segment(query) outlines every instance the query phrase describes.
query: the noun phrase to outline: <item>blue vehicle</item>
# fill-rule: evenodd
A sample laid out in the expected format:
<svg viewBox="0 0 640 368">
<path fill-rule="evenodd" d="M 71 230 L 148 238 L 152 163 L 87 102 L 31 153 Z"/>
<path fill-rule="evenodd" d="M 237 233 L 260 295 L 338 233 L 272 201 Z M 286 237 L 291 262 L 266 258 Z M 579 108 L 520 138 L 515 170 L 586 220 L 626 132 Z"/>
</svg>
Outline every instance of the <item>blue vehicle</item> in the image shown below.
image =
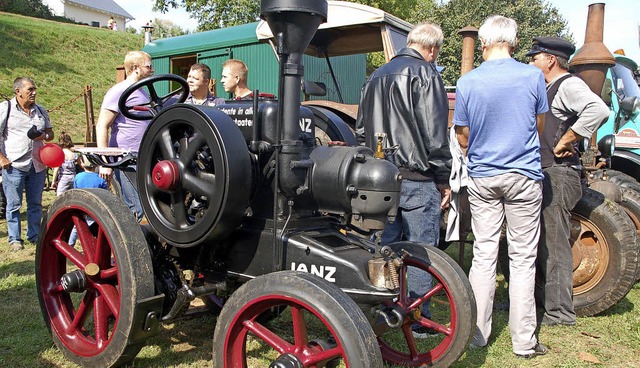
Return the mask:
<svg viewBox="0 0 640 368">
<path fill-rule="evenodd" d="M 603 96 L 609 104 L 612 111 L 609 119 L 597 132 L 598 141 L 608 134 L 615 134 L 615 149 L 611 158 L 610 169 L 606 170 L 606 175 L 610 177 L 612 182 L 624 187 L 640 190 L 640 185 L 637 181 L 640 177 L 640 89 L 635 73 L 638 67 L 637 63 L 622 55 L 615 55 L 616 65 L 609 70 L 605 84 L 605 92 Z"/>
</svg>

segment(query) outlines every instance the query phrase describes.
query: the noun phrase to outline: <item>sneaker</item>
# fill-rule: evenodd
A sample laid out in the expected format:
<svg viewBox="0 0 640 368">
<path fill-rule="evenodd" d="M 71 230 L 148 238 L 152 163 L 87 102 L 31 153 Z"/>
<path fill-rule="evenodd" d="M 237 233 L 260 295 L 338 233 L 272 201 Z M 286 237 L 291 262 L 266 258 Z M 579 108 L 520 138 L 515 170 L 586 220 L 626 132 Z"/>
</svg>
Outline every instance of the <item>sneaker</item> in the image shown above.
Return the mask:
<svg viewBox="0 0 640 368">
<path fill-rule="evenodd" d="M 24 249 L 24 248 L 23 244 L 19 241 L 14 241 L 10 243 L 10 249 L 13 251 L 18 251 Z"/>
<path fill-rule="evenodd" d="M 435 330 L 431 328 L 426 328 L 422 326 L 412 328 L 412 334 L 414 338 L 423 339 L 438 335 L 438 331 Z"/>
<path fill-rule="evenodd" d="M 534 347 L 534 352 L 527 354 L 515 354 L 517 357 L 525 359 L 530 359 L 535 357 L 538 356 L 546 354 L 548 350 L 546 346 L 545 345 L 541 343 L 537 343 Z"/>
</svg>

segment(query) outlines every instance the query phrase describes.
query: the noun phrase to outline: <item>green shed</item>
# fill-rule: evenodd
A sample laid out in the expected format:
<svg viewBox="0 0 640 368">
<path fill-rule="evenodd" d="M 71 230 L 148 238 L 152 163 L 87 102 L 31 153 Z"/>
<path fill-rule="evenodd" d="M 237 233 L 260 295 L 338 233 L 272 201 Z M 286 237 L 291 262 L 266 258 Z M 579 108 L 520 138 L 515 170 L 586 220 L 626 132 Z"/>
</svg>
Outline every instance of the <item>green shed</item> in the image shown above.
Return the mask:
<svg viewBox="0 0 640 368">
<path fill-rule="evenodd" d="M 249 69 L 248 84 L 249 88 L 278 95 L 278 65 L 276 53 L 270 43 L 257 39 L 256 30 L 259 22 L 248 24 L 152 41 L 144 46 L 143 50 L 151 55 L 156 74 L 177 74 L 186 78 L 191 65 L 198 62 L 208 65 L 212 71 L 212 80 L 218 81 L 221 77 L 222 63 L 230 58 L 239 59 L 246 63 Z M 366 79 L 366 54 L 330 56 L 331 66 L 328 65 L 324 57 L 304 55 L 305 79 L 310 81 L 323 82 L 327 88 L 327 95 L 320 99 L 341 102 L 329 69 L 332 67 L 340 85 L 343 103 L 356 105 L 359 101 L 360 90 Z M 221 83 L 215 83 L 214 89 L 216 95 L 225 98 L 232 98 L 224 90 Z M 158 91 L 165 94 L 170 90 L 163 90 Z"/>
</svg>

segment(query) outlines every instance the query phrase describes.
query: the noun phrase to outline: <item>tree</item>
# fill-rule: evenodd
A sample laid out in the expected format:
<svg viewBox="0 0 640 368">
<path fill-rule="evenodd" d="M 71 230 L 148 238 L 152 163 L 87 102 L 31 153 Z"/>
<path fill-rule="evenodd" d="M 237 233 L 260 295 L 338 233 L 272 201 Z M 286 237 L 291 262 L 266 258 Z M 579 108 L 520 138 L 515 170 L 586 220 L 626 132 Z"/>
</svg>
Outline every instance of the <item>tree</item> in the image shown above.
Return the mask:
<svg viewBox="0 0 640 368">
<path fill-rule="evenodd" d="M 187 34 L 188 32 L 176 25 L 171 20 L 155 18 L 153 22 L 153 25 L 155 28 L 153 32 L 155 38 L 166 38 L 178 36 Z"/>
<path fill-rule="evenodd" d="M 239 25 L 257 21 L 259 18 L 260 2 L 253 0 L 156 0 L 154 9 L 164 13 L 170 8 L 175 8 L 184 6 L 189 15 L 198 20 L 198 31 L 202 31 Z"/>
<path fill-rule="evenodd" d="M 39 18 L 52 20 L 60 22 L 74 23 L 74 21 L 68 18 L 54 15 L 50 8 L 42 3 L 42 0 L 2 0 L 0 3 L 0 11 L 10 13 L 24 15 Z"/>
<path fill-rule="evenodd" d="M 548 4 L 545 0 L 495 0 L 491 1 L 475 0 L 451 0 L 435 7 L 426 20 L 441 25 L 445 38 L 443 46 L 437 61 L 438 64 L 446 67 L 442 75 L 446 85 L 454 85 L 460 76 L 462 41 L 462 37 L 458 34 L 459 30 L 469 25 L 479 27 L 488 16 L 499 14 L 514 19 L 518 25 L 518 34 L 519 42 L 514 54 L 514 58 L 523 62 L 528 62 L 528 58 L 524 56 L 530 48 L 533 36 L 556 36 L 565 37 L 572 40 L 566 29 L 567 22 L 562 18 L 557 9 Z M 476 51 L 474 66 L 478 66 L 482 61 L 482 55 Z M 478 40 L 475 45 L 480 45 Z"/>
<path fill-rule="evenodd" d="M 513 57 L 522 62 L 528 61 L 524 54 L 528 51 L 533 36 L 561 36 L 572 40 L 566 29 L 567 23 L 553 6 L 547 3 L 547 0 L 458 0 L 441 1 L 429 0 L 348 0 L 350 1 L 376 7 L 414 24 L 427 21 L 440 25 L 443 30 L 445 38 L 443 47 L 438 58 L 438 64 L 446 67 L 443 73 L 445 84 L 454 86 L 460 74 L 462 38 L 457 32 L 462 28 L 471 25 L 478 28 L 489 15 L 498 14 L 513 18 L 519 25 L 518 35 L 520 42 Z M 198 31 L 213 29 L 248 23 L 258 20 L 261 2 L 254 0 L 155 0 L 155 9 L 165 12 L 170 8 L 184 6 L 189 13 L 198 20 Z M 368 71 L 373 70 L 383 63 L 385 58 L 380 54 L 370 54 L 368 58 Z M 480 54 L 476 52 L 474 65 L 478 66 L 482 60 Z"/>
<path fill-rule="evenodd" d="M 198 31 L 221 28 L 254 22 L 259 20 L 260 2 L 255 0 L 155 0 L 155 4 L 154 9 L 162 12 L 166 12 L 171 8 L 175 8 L 184 6 L 189 14 L 198 20 Z M 371 6 L 384 10 L 389 13 L 404 19 L 409 19 L 417 13 L 430 9 L 434 6 L 434 0 L 346 0 Z"/>
</svg>

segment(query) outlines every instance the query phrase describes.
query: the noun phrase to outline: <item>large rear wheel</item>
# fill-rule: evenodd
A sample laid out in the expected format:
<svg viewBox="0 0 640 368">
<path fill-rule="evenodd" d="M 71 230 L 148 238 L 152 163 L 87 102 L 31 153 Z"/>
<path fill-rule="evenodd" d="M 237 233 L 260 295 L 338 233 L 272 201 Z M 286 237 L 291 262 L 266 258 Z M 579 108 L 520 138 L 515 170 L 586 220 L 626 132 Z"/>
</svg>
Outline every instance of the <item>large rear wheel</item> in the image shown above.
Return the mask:
<svg viewBox="0 0 640 368">
<path fill-rule="evenodd" d="M 402 315 L 402 323 L 395 328 L 389 328 L 382 333 L 376 328 L 383 359 L 390 363 L 405 366 L 427 366 L 447 367 L 454 363 L 466 350 L 473 336 L 476 326 L 477 311 L 473 291 L 465 273 L 454 260 L 442 251 L 434 247 L 425 247 L 411 242 L 396 242 L 388 245 L 398 254 L 403 257 L 403 265 L 399 273 L 400 292 L 397 299 L 386 303 L 385 308 L 389 315 Z M 414 267 L 430 274 L 432 278 L 432 287 L 423 295 L 416 297 L 410 297 L 407 282 L 407 267 Z M 411 329 L 421 326 L 431 332 L 429 338 L 416 338 Z M 422 316 L 420 306 L 430 300 L 430 317 Z"/>
<path fill-rule="evenodd" d="M 586 188 L 582 197 L 572 212 L 570 241 L 572 245 L 573 259 L 573 290 L 575 311 L 578 316 L 590 316 L 603 312 L 624 298 L 635 282 L 639 260 L 639 249 L 636 231 L 627 215 L 617 204 L 605 198 L 602 194 Z"/>
<path fill-rule="evenodd" d="M 258 277 L 248 282 L 234 292 L 224 306 L 217 322 L 213 342 L 214 368 L 258 366 L 285 367 L 336 367 L 341 361 L 347 367 L 360 367 L 364 368 L 383 367 L 380 352 L 370 325 L 356 303 L 334 285 L 314 275 L 293 271 L 282 271 Z M 280 316 L 270 322 L 261 322 L 263 315 L 275 309 L 281 310 Z"/>
<path fill-rule="evenodd" d="M 44 319 L 56 345 L 68 359 L 84 367 L 109 367 L 121 365 L 133 359 L 142 347 L 145 339 L 156 331 L 157 320 L 141 319 L 140 315 L 148 317 L 151 312 L 139 307 L 141 300 L 154 296 L 153 272 L 150 254 L 141 230 L 131 212 L 117 197 L 103 189 L 80 190 L 74 189 L 64 193 L 50 206 L 44 219 L 36 252 L 36 279 L 38 295 Z M 74 247 L 68 243 L 73 226 L 77 229 L 79 244 Z"/>
</svg>

